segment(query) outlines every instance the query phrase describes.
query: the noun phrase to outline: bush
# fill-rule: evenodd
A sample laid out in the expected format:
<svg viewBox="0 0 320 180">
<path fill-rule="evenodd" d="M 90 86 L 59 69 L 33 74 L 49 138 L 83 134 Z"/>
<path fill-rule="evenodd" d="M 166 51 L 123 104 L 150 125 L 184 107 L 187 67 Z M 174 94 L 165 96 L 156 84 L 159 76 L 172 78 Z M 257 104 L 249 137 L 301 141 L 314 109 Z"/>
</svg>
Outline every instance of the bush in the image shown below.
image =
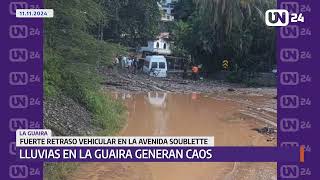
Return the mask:
<svg viewBox="0 0 320 180">
<path fill-rule="evenodd" d="M 103 129 L 101 132 L 97 132 L 96 135 L 112 135 L 119 131 L 123 124 L 124 120 L 123 113 L 124 109 L 123 104 L 118 101 L 113 99 L 110 95 L 102 91 L 100 85 L 103 79 L 94 66 L 82 63 L 70 64 L 66 65 L 61 70 L 53 69 L 59 66 L 54 63 L 47 63 L 47 68 L 52 67 L 54 68 L 47 71 L 46 81 L 45 87 L 46 95 L 50 97 L 50 96 L 54 95 L 53 91 L 60 91 L 69 96 L 89 110 L 93 115 L 94 121 L 93 123 Z M 50 180 L 65 180 L 73 170 L 77 169 L 78 163 L 45 163 L 45 179 Z"/>
<path fill-rule="evenodd" d="M 227 79 L 228 82 L 235 83 L 242 83 L 244 81 L 243 77 L 244 79 L 244 74 L 242 72 L 238 71 L 239 72 L 233 72 L 228 75 L 226 79 Z"/>
<path fill-rule="evenodd" d="M 113 99 L 112 98 L 109 94 L 101 92 L 102 91 L 93 92 L 95 91 L 88 91 L 86 94 L 86 100 L 88 108 L 93 112 L 94 116 L 95 124 L 102 128 L 104 130 L 99 134 L 104 135 L 110 135 L 114 134 L 118 132 L 122 126 L 124 121 L 123 113 L 124 109 L 123 105 L 118 101 Z"/>
<path fill-rule="evenodd" d="M 123 114 L 124 107 L 119 101 L 112 99 L 108 93 L 101 91 L 100 84 L 104 81 L 100 74 L 98 74 L 97 70 L 92 65 L 84 64 L 71 64 L 64 69 L 65 71 L 62 76 L 64 83 L 62 91 L 87 108 L 91 112 L 93 113 L 94 119 L 94 123 L 103 129 L 102 134 L 108 135 L 116 133 L 121 127 L 123 120 L 122 114 Z"/>
<path fill-rule="evenodd" d="M 246 82 L 246 86 L 251 87 L 256 87 L 263 86 L 263 83 L 259 83 L 257 80 L 251 79 Z"/>
<path fill-rule="evenodd" d="M 46 180 L 66 180 L 69 174 L 77 168 L 78 164 L 79 163 L 70 162 L 66 162 L 68 163 L 62 162 L 64 163 L 45 163 L 44 167 L 45 174 L 46 174 L 44 178 Z"/>
<path fill-rule="evenodd" d="M 58 88 L 61 82 L 61 65 L 63 60 L 61 56 L 60 56 L 50 48 L 45 48 L 44 59 L 44 92 L 46 97 L 54 96 L 57 94 Z"/>
<path fill-rule="evenodd" d="M 97 71 L 93 65 L 91 65 L 83 63 L 72 63 L 74 64 L 69 64 L 64 67 L 61 74 L 62 78 L 62 82 L 61 88 L 64 93 L 71 97 L 75 100 L 82 104 L 82 105 L 87 106 L 86 101 L 86 91 L 95 91 L 100 88 L 100 84 L 103 80 L 100 75 L 97 74 Z"/>
</svg>

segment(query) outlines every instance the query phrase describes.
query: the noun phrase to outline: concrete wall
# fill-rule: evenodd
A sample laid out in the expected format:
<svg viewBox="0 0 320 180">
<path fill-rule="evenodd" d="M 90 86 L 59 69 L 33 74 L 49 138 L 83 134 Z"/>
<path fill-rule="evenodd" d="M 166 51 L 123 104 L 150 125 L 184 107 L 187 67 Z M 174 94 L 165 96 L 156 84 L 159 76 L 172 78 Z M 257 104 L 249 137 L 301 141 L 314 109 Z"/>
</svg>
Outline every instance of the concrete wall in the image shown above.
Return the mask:
<svg viewBox="0 0 320 180">
<path fill-rule="evenodd" d="M 277 84 L 277 79 L 276 74 L 275 74 L 271 72 L 269 73 L 257 73 L 256 77 L 250 80 L 250 83 L 252 83 L 259 86 L 276 86 Z M 226 81 L 228 76 L 233 72 L 227 71 L 222 71 L 220 72 L 219 72 L 209 76 L 211 78 L 218 80 L 224 80 Z"/>
<path fill-rule="evenodd" d="M 258 85 L 269 86 L 276 86 L 277 84 L 277 79 L 276 74 L 272 73 L 259 73 L 257 77 L 252 80 L 256 82 L 257 82 Z"/>
</svg>

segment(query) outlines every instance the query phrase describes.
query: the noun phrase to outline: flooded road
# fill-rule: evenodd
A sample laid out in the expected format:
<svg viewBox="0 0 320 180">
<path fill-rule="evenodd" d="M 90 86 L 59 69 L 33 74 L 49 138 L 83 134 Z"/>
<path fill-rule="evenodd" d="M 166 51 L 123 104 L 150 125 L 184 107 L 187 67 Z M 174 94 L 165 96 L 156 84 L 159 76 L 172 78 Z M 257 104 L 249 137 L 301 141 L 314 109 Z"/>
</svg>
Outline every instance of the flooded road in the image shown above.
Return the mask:
<svg viewBox="0 0 320 180">
<path fill-rule="evenodd" d="M 120 134 L 124 136 L 215 136 L 215 146 L 272 146 L 276 145 L 276 141 L 268 141 L 266 136 L 259 133 L 251 129 L 260 128 L 265 124 L 260 121 L 242 116 L 239 112 L 244 106 L 233 101 L 217 100 L 208 95 L 192 94 L 177 94 L 159 93 L 153 92 L 153 93 L 130 95 L 132 94 L 114 94 L 117 99 L 123 99 L 127 106 L 128 110 L 128 120 L 127 125 Z M 81 179 L 102 180 L 106 179 L 137 180 L 181 180 L 200 180 L 241 179 L 276 179 L 276 163 L 233 163 L 228 163 L 83 163 L 80 167 L 74 174 L 71 179 Z"/>
</svg>

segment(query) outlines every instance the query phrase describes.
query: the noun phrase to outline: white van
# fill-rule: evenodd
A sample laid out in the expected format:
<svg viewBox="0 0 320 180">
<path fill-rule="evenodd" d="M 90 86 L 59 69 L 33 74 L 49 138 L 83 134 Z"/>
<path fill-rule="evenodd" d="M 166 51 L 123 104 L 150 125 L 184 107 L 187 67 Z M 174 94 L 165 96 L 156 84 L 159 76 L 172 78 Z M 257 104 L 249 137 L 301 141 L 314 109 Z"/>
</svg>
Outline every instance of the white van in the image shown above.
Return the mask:
<svg viewBox="0 0 320 180">
<path fill-rule="evenodd" d="M 143 71 L 151 76 L 158 77 L 167 77 L 167 62 L 165 57 L 163 56 L 154 55 L 152 56 L 147 56 L 144 61 Z"/>
</svg>

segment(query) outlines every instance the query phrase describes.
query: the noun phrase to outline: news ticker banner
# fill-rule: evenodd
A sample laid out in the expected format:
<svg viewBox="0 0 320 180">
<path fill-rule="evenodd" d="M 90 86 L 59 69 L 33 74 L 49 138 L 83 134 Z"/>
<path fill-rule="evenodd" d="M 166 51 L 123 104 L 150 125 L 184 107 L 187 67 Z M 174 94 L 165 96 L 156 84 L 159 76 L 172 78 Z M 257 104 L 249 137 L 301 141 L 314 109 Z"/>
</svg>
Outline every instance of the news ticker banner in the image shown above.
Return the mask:
<svg viewBox="0 0 320 180">
<path fill-rule="evenodd" d="M 305 152 L 305 158 L 300 162 L 292 163 L 278 162 L 278 179 L 318 179 L 315 177 L 320 177 L 319 172 L 316 168 L 316 156 L 315 151 L 317 143 L 315 132 L 319 130 L 319 122 L 318 118 L 319 112 L 319 71 L 319 60 L 320 56 L 319 51 L 319 21 L 315 20 L 320 17 L 319 8 L 319 1 L 307 0 L 298 0 L 294 1 L 284 0 L 278 0 L 278 9 L 285 9 L 291 14 L 295 14 L 304 16 L 304 23 L 291 23 L 287 26 L 277 28 L 277 67 L 278 85 L 277 124 L 278 129 L 277 133 L 278 147 L 302 147 Z"/>
<path fill-rule="evenodd" d="M 127 146 L 71 147 L 67 146 L 61 147 L 16 147 L 16 141 L 15 134 L 17 129 L 43 129 L 43 76 L 43 20 L 35 18 L 16 18 L 16 9 L 36 9 L 43 8 L 42 0 L 15 1 L 1 0 L 1 7 L 1 44 L 1 84 L 2 88 L 1 99 L 1 113 L 3 121 L 0 132 L 2 137 L 7 144 L 7 148 L 1 148 L 1 154 L 8 162 L 2 161 L 3 167 L 0 171 L 4 179 L 43 179 L 43 161 L 109 161 L 104 158 L 80 158 L 83 152 L 93 155 L 103 150 L 130 150 L 134 157 L 125 161 L 161 161 L 153 158 L 141 159 L 138 154 L 142 151 L 149 153 L 159 149 L 160 153 L 172 150 L 184 153 L 184 158 L 174 159 L 182 161 L 212 161 L 223 162 L 227 161 L 268 162 L 278 162 L 278 179 L 314 179 L 319 172 L 315 171 L 315 154 L 314 149 L 317 144 L 314 133 L 319 126 L 316 109 L 320 105 L 317 93 L 319 89 L 319 81 L 316 81 L 320 55 L 317 50 L 319 38 L 319 27 L 316 20 L 320 13 L 315 9 L 319 7 L 319 1 L 288 1 L 278 0 L 278 8 L 286 9 L 290 12 L 303 13 L 306 22 L 292 24 L 277 29 L 278 94 L 278 147 L 253 147 L 173 146 Z M 29 153 L 50 151 L 58 154 L 62 152 L 61 157 L 57 158 L 35 159 L 20 159 L 21 152 Z M 206 158 L 211 152 L 211 158 L 198 160 L 196 156 L 188 158 L 191 149 L 196 154 L 204 153 Z M 63 152 L 77 153 L 78 157 L 67 160 L 63 158 Z M 170 158 L 160 160 L 163 162 L 174 161 Z"/>
<path fill-rule="evenodd" d="M 95 137 L 91 136 L 77 136 L 73 137 L 65 136 L 52 136 L 51 130 L 33 130 L 16 130 L 16 143 L 18 159 L 22 161 L 32 161 L 61 162 L 69 162 L 73 161 L 78 162 L 166 162 L 223 162 L 234 161 L 241 162 L 245 161 L 258 162 L 275 162 L 279 161 L 286 162 L 299 162 L 301 158 L 301 153 L 299 147 L 291 148 L 259 147 L 261 148 L 243 147 L 214 147 L 214 137 L 200 136 L 128 136 L 100 136 Z"/>
</svg>

